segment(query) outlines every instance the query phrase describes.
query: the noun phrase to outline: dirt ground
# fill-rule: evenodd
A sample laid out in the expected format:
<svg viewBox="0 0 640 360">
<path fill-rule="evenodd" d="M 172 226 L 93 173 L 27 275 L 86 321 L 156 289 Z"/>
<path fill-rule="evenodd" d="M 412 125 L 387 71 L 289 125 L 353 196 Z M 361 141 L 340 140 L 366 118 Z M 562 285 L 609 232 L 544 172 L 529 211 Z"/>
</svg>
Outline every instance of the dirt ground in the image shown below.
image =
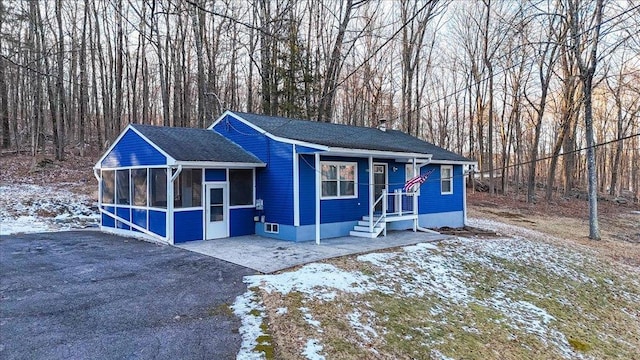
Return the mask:
<svg viewBox="0 0 640 360">
<path fill-rule="evenodd" d="M 491 196 L 487 193 L 468 192 L 469 217 L 487 218 L 525 227 L 555 236 L 569 245 L 577 245 L 587 247 L 595 250 L 606 259 L 635 267 L 640 267 L 640 204 L 619 205 L 611 202 L 603 201 L 598 201 L 599 222 L 602 238 L 599 242 L 589 239 L 588 205 L 587 201 L 576 199 L 557 199 L 553 202 L 549 203 L 541 201 L 536 204 L 527 204 L 523 195 L 519 196 Z"/>
<path fill-rule="evenodd" d="M 0 159 L 0 185 L 6 186 L 13 184 L 30 184 L 43 185 L 58 187 L 63 187 L 67 190 L 84 195 L 93 196 L 97 201 L 97 181 L 93 174 L 93 167 L 98 159 L 99 155 L 81 157 L 67 153 L 65 161 L 56 161 L 52 155 L 39 155 L 35 157 L 29 155 L 12 153 L 10 154 L 1 154 Z"/>
</svg>

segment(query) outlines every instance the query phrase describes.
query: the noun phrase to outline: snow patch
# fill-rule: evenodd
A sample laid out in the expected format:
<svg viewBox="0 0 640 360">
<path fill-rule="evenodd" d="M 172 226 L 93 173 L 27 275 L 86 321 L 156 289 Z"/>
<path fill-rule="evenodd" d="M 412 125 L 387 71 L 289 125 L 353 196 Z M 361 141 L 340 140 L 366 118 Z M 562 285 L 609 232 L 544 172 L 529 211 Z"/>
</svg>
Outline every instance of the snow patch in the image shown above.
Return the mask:
<svg viewBox="0 0 640 360">
<path fill-rule="evenodd" d="M 249 287 L 254 286 L 259 286 L 269 293 L 275 291 L 285 295 L 293 291 L 297 291 L 318 299 L 329 301 L 333 300 L 337 295 L 336 291 L 352 293 L 364 293 L 369 291 L 369 278 L 358 272 L 350 272 L 342 270 L 330 264 L 313 263 L 304 266 L 296 271 L 284 273 L 276 275 L 265 275 L 245 276 L 244 281 Z"/>
<path fill-rule="evenodd" d="M 247 360 L 264 359 L 264 353 L 253 351 L 258 344 L 258 337 L 267 335 L 262 331 L 261 326 L 264 320 L 264 313 L 265 309 L 263 304 L 258 295 L 252 291 L 248 291 L 243 294 L 238 296 L 231 307 L 236 315 L 241 319 L 241 324 L 239 331 L 242 338 L 242 342 L 241 347 L 237 355 L 237 359 Z"/>
<path fill-rule="evenodd" d="M 317 339 L 309 339 L 306 343 L 305 347 L 302 353 L 307 359 L 312 360 L 325 360 L 325 357 L 319 353 L 323 350 L 323 347 Z"/>
</svg>

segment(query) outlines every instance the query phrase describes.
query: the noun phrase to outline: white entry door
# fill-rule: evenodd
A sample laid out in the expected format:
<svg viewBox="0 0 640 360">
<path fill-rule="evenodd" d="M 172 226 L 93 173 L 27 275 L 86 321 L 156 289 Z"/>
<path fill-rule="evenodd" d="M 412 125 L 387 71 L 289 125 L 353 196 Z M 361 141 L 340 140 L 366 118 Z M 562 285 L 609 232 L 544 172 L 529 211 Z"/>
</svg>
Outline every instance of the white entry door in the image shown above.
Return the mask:
<svg viewBox="0 0 640 360">
<path fill-rule="evenodd" d="M 208 184 L 205 186 L 206 194 L 205 224 L 206 230 L 206 239 L 215 239 L 228 237 L 228 193 L 226 184 Z"/>
</svg>

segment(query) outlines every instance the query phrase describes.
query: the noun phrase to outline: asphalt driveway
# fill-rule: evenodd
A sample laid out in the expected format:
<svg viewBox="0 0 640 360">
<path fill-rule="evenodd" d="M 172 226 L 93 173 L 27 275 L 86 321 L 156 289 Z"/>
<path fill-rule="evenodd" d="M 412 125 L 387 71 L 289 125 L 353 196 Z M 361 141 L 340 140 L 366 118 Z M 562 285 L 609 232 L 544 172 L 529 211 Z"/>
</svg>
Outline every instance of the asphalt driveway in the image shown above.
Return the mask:
<svg viewBox="0 0 640 360">
<path fill-rule="evenodd" d="M 228 307 L 246 288 L 241 279 L 255 271 L 217 259 L 169 246 L 163 246 L 91 231 L 4 236 L 0 238 L 0 359 L 234 359 L 240 346 L 239 321 Z"/>
</svg>

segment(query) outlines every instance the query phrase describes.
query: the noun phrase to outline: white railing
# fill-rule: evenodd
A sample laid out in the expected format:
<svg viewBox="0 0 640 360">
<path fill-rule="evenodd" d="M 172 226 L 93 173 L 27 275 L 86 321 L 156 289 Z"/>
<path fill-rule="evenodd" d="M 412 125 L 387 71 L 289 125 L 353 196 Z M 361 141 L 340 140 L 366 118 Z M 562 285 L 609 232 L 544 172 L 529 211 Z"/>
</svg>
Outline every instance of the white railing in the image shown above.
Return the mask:
<svg viewBox="0 0 640 360">
<path fill-rule="evenodd" d="M 418 194 L 413 192 L 404 192 L 400 189 L 396 189 L 393 193 L 388 193 L 384 188 L 381 194 L 372 205 L 369 212 L 369 232 L 373 233 L 376 226 L 382 222 L 386 222 L 388 216 L 392 216 L 415 215 L 417 220 L 418 210 Z M 376 219 L 374 219 L 375 209 L 381 203 L 382 209 L 380 216 Z M 411 200 L 409 209 L 404 210 L 405 200 Z M 389 203 L 393 204 L 393 211 L 389 213 Z M 385 235 L 386 233 L 386 227 L 385 229 Z"/>
<path fill-rule="evenodd" d="M 394 192 L 389 194 L 390 201 L 393 205 L 393 211 L 384 215 L 396 215 L 400 216 L 413 214 L 414 215 L 418 215 L 418 194 L 411 192 L 404 192 L 400 189 L 396 189 Z M 410 200 L 408 208 L 404 208 L 407 203 L 407 200 Z"/>
<path fill-rule="evenodd" d="M 387 198 L 387 193 L 385 189 L 383 189 L 381 194 L 372 205 L 370 210 L 369 225 L 369 231 L 373 233 L 376 226 L 386 217 L 388 205 Z M 382 212 L 379 218 L 374 222 L 373 215 L 376 207 L 379 202 L 382 202 Z"/>
</svg>

